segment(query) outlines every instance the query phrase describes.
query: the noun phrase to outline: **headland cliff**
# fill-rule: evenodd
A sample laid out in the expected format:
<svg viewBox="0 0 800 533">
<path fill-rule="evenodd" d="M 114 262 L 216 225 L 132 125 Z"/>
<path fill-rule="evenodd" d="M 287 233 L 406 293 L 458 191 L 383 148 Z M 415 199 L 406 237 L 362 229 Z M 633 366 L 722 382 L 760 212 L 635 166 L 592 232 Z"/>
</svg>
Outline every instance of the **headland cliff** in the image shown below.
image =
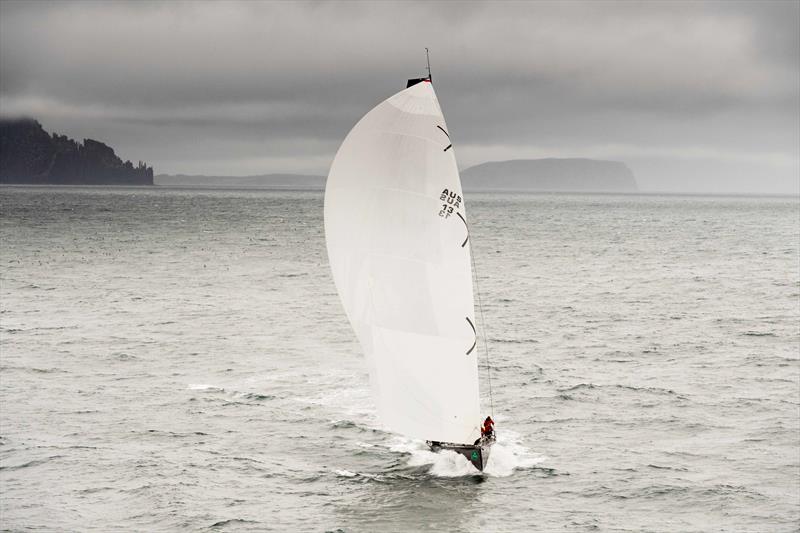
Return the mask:
<svg viewBox="0 0 800 533">
<path fill-rule="evenodd" d="M 136 166 L 130 161 L 122 161 L 109 146 L 99 141 L 86 139 L 81 143 L 62 135 L 46 132 L 38 121 L 28 118 L 15 119 L 0 119 L 0 183 L 11 184 L 99 185 L 153 185 L 153 168 L 140 161 Z"/>
</svg>

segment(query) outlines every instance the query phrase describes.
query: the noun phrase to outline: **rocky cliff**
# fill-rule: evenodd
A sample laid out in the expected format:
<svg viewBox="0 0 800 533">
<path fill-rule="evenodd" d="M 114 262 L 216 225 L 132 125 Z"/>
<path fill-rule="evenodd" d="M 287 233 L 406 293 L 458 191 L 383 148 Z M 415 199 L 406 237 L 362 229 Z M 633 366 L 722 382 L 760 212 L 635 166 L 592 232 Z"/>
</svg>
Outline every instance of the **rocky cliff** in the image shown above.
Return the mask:
<svg viewBox="0 0 800 533">
<path fill-rule="evenodd" d="M 636 192 L 638 188 L 633 173 L 623 162 L 586 159 L 549 159 L 515 160 L 483 163 L 464 170 L 461 174 L 464 190 L 491 190 L 589 192 Z"/>
<path fill-rule="evenodd" d="M 140 161 L 136 167 L 129 161 L 124 162 L 117 156 L 112 148 L 99 141 L 87 139 L 80 143 L 59 134 L 48 134 L 36 120 L 27 119 L 0 119 L 0 183 L 17 184 L 78 184 L 109 185 L 153 185 L 153 169 Z"/>
</svg>

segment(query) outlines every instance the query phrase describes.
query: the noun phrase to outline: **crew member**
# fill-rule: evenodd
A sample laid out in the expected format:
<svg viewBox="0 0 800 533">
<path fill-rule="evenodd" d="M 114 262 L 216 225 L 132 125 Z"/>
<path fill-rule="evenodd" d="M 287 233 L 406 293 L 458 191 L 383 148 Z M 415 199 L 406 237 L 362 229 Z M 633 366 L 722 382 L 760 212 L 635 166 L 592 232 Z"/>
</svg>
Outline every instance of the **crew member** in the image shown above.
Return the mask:
<svg viewBox="0 0 800 533">
<path fill-rule="evenodd" d="M 482 430 L 481 428 L 481 433 L 483 437 L 491 437 L 494 433 L 494 422 L 491 417 L 492 416 L 487 416 L 483 423 Z"/>
</svg>

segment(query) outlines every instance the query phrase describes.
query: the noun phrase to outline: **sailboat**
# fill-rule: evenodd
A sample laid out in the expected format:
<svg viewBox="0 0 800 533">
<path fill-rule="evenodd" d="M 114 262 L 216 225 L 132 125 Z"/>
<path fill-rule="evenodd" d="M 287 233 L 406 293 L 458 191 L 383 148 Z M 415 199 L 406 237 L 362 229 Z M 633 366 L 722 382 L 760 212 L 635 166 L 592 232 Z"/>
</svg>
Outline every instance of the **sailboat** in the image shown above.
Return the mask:
<svg viewBox="0 0 800 533">
<path fill-rule="evenodd" d="M 478 356 L 469 228 L 462 189 L 450 135 L 434 90 L 428 61 L 428 77 L 408 80 L 407 87 L 374 107 L 349 132 L 333 160 L 327 180 L 324 203 L 324 225 L 329 262 L 341 302 L 367 359 L 372 393 L 381 422 L 396 433 L 426 441 L 433 451 L 452 450 L 464 456 L 481 472 L 488 461 L 495 433 L 482 434 L 479 400 Z"/>
</svg>

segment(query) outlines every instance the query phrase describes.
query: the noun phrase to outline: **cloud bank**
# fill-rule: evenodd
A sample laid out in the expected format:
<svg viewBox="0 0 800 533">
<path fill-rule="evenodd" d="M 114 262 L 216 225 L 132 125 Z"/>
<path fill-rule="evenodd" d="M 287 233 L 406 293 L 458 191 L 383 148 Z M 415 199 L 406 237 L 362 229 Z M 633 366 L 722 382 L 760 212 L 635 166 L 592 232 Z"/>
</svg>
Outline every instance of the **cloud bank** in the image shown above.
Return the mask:
<svg viewBox="0 0 800 533">
<path fill-rule="evenodd" d="M 405 79 L 424 73 L 424 46 L 431 48 L 434 79 L 462 167 L 490 160 L 535 157 L 592 157 L 627 161 L 645 190 L 712 192 L 797 193 L 800 188 L 800 4 L 796 2 L 618 2 L 440 2 L 188 3 L 8 2 L 0 2 L 0 114 L 36 116 L 46 128 L 73 136 L 103 139 L 118 148 L 123 158 L 146 159 L 163 173 L 242 175 L 275 172 L 324 173 L 346 132 L 371 106 L 404 87 Z"/>
</svg>

